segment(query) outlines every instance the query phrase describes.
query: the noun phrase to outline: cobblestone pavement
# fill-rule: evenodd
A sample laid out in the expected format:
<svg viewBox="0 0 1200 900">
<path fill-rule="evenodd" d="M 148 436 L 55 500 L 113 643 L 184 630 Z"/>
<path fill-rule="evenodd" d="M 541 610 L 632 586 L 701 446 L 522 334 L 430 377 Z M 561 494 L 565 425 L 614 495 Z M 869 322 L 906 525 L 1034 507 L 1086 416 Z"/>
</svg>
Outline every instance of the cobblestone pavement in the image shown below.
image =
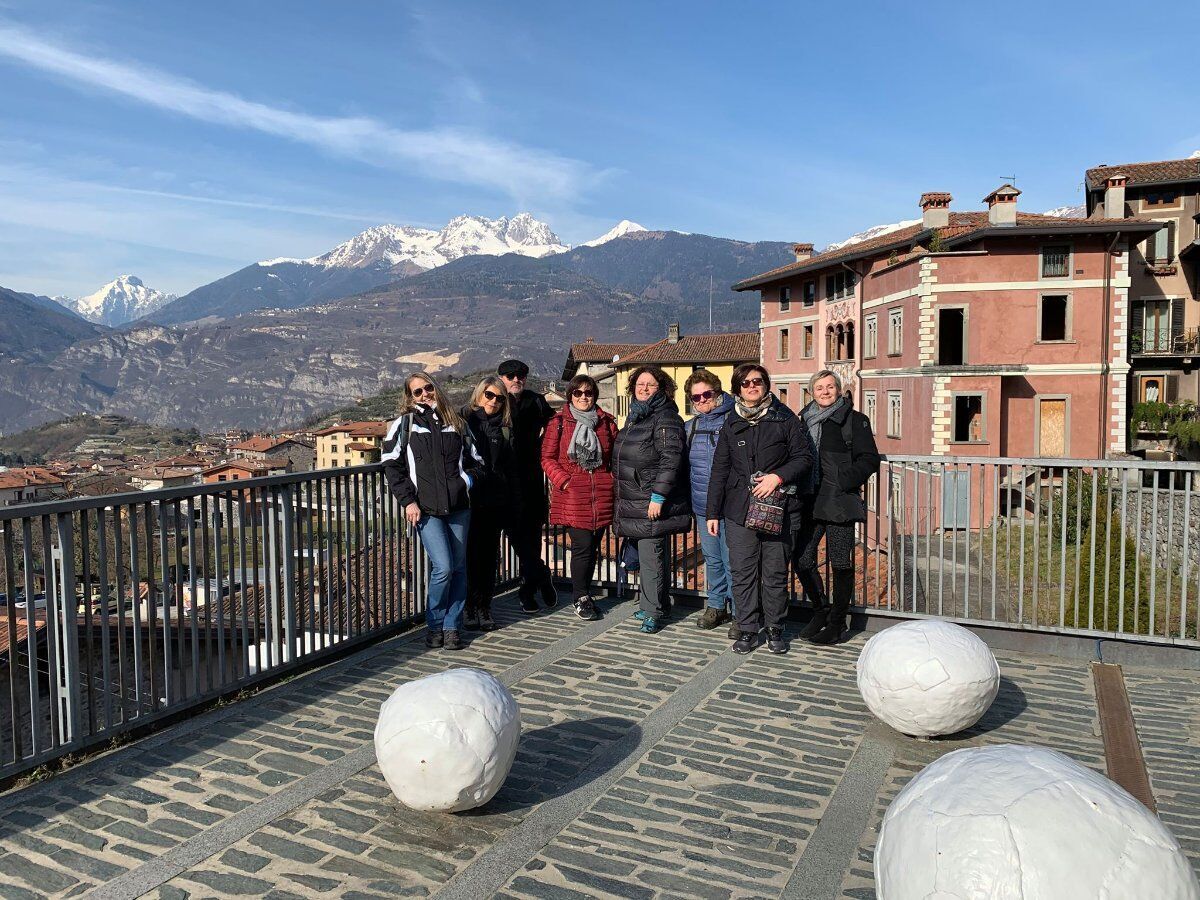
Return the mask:
<svg viewBox="0 0 1200 900">
<path fill-rule="evenodd" d="M 527 619 L 507 600 L 497 605 L 501 630 L 479 637 L 461 654 L 426 650 L 418 634 L 398 637 L 231 707 L 216 710 L 52 779 L 0 798 L 0 898 L 137 896 L 191 898 L 240 896 L 378 898 L 402 896 L 561 898 L 600 897 L 874 897 L 870 857 L 881 815 L 905 782 L 937 756 L 963 746 L 1013 741 L 1054 747 L 1101 771 L 1105 768 L 1091 679 L 1085 662 L 997 651 L 1005 679 L 997 701 L 979 726 L 954 739 L 916 742 L 872 722 L 854 686 L 854 663 L 864 638 L 822 651 L 799 644 L 785 657 L 731 654 L 724 633 L 696 630 L 693 612 L 654 636 L 641 635 L 626 603 L 597 623 L 581 622 L 566 607 Z M 524 731 L 516 763 L 500 795 L 483 809 L 455 816 L 411 812 L 394 801 L 369 753 L 378 704 L 403 680 L 463 665 L 482 667 L 507 681 L 521 705 Z M 1188 763 L 1200 741 L 1195 700 L 1200 673 L 1126 671 L 1127 682 L 1162 817 L 1200 863 L 1200 781 Z"/>
</svg>

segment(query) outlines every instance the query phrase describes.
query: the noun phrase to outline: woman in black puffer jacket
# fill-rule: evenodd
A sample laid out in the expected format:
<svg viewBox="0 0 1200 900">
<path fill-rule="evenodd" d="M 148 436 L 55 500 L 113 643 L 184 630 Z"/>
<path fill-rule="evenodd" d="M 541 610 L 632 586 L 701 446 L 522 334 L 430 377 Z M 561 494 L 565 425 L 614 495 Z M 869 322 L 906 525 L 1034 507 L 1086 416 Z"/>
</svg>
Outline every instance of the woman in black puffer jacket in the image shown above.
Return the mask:
<svg viewBox="0 0 1200 900">
<path fill-rule="evenodd" d="M 642 632 L 656 633 L 670 611 L 667 536 L 691 530 L 691 516 L 685 430 L 674 399 L 676 387 L 672 379 L 657 366 L 643 366 L 634 371 L 628 380 L 627 391 L 631 398 L 629 415 L 617 435 L 613 453 L 617 490 L 616 522 L 618 535 L 636 540 L 640 564 L 639 611 L 635 614 L 642 622 Z"/>
</svg>

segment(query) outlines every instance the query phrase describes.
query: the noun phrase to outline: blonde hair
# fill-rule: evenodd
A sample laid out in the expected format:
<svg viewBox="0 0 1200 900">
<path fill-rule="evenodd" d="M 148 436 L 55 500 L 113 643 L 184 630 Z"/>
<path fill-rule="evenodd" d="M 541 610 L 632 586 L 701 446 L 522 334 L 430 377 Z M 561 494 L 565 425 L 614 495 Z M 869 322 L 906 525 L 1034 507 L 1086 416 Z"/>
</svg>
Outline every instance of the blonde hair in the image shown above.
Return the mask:
<svg viewBox="0 0 1200 900">
<path fill-rule="evenodd" d="M 471 408 L 482 408 L 483 393 L 486 388 L 490 387 L 502 397 L 502 424 L 511 428 L 512 418 L 510 396 L 506 387 L 499 376 L 484 376 L 473 391 L 470 400 Z"/>
<path fill-rule="evenodd" d="M 824 369 L 817 372 L 810 378 L 809 385 L 810 394 L 814 391 L 815 385 L 818 381 L 831 376 L 835 382 L 836 389 L 839 395 L 842 393 L 843 387 L 841 379 L 839 375 L 831 370 Z"/>
<path fill-rule="evenodd" d="M 413 411 L 416 405 L 410 386 L 414 379 L 422 379 L 434 388 L 434 401 L 433 406 L 442 422 L 450 425 L 460 434 L 464 431 L 465 424 L 461 416 L 451 407 L 447 397 L 435 380 L 426 372 L 422 370 L 408 374 L 404 381 L 404 394 L 400 414 L 403 415 Z"/>
</svg>

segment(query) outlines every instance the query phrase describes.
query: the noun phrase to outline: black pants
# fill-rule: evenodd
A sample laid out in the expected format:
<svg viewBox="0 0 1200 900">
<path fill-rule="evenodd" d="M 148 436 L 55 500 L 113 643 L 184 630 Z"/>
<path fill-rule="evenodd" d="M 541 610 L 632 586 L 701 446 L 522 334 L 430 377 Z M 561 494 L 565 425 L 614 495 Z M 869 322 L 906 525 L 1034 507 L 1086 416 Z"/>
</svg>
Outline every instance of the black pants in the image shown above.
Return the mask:
<svg viewBox="0 0 1200 900">
<path fill-rule="evenodd" d="M 518 560 L 521 584 L 519 592 L 522 597 L 532 597 L 541 585 L 551 578 L 549 567 L 541 557 L 542 537 L 547 518 L 547 509 L 543 483 L 539 482 L 536 486 L 528 485 L 522 488 L 522 505 L 511 527 L 506 530 Z"/>
<path fill-rule="evenodd" d="M 824 605 L 828 596 L 819 570 L 817 558 L 820 541 L 824 536 L 826 543 L 826 555 L 834 572 L 848 570 L 852 572 L 854 567 L 855 523 L 834 523 L 817 520 L 806 514 L 796 542 L 793 563 L 797 577 L 804 590 L 806 598 L 817 607 Z"/>
<path fill-rule="evenodd" d="M 498 510 L 491 510 L 476 506 L 472 511 L 467 538 L 467 589 L 466 612 L 489 612 L 496 584 L 497 562 L 501 532 L 507 531 L 512 542 L 512 520 L 504 521 Z"/>
<path fill-rule="evenodd" d="M 788 569 L 792 535 L 786 529 L 781 536 L 769 536 L 735 523 L 727 518 L 724 524 L 730 560 L 732 591 L 738 628 L 745 632 L 757 633 L 763 628 L 782 627 L 786 616 L 788 600 Z"/>
<path fill-rule="evenodd" d="M 594 574 L 599 547 L 604 533 L 604 529 L 594 530 L 572 527 L 567 530 L 571 541 L 571 572 L 572 594 L 574 601 L 592 594 L 592 579 Z"/>
</svg>

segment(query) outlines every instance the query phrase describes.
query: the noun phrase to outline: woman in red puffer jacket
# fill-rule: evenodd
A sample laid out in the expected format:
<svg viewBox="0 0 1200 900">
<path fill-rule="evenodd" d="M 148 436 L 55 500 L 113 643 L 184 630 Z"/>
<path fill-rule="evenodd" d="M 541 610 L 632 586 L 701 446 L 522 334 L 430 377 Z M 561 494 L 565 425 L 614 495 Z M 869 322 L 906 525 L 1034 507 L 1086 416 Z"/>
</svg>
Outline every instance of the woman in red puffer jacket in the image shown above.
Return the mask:
<svg viewBox="0 0 1200 900">
<path fill-rule="evenodd" d="M 597 553 L 603 531 L 612 523 L 614 512 L 614 481 L 611 466 L 611 453 L 617 430 L 615 418 L 597 406 L 598 385 L 589 375 L 577 375 L 568 385 L 568 403 L 554 415 L 546 427 L 542 444 L 542 466 L 550 483 L 550 524 L 567 527 L 571 540 L 571 572 L 575 614 L 584 619 L 599 618 L 591 586 Z"/>
</svg>

